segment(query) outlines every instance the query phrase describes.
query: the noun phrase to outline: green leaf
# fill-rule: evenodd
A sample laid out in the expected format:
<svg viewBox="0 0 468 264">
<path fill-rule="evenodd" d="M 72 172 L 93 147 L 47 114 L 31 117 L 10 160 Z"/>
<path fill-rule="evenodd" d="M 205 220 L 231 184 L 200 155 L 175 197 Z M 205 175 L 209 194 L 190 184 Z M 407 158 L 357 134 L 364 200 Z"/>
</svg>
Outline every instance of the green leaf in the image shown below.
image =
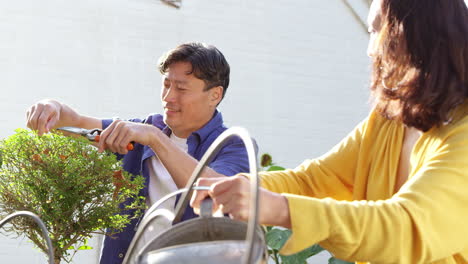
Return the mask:
<svg viewBox="0 0 468 264">
<path fill-rule="evenodd" d="M 270 248 L 278 250 L 281 248 L 288 239 L 291 234 L 291 231 L 286 229 L 286 230 L 279 229 L 277 228 L 273 228 L 266 234 L 266 238 L 267 244 Z"/>
<path fill-rule="evenodd" d="M 280 166 L 272 165 L 274 166 L 270 166 L 267 170 L 268 171 L 280 171 L 285 170 L 285 168 Z"/>
<path fill-rule="evenodd" d="M 266 233 L 266 239 L 268 247 L 274 250 L 279 250 L 285 243 L 289 238 L 291 234 L 291 230 L 285 229 L 273 228 Z M 324 249 L 317 244 L 316 244 L 294 255 L 288 256 L 284 256 L 280 255 L 281 261 L 282 263 L 287 264 L 305 263 L 306 259 L 323 251 Z"/>
<path fill-rule="evenodd" d="M 306 249 L 305 251 L 309 253 L 310 255 L 311 256 L 315 255 L 325 250 L 326 249 L 323 249 L 320 245 L 316 244 Z"/>
<path fill-rule="evenodd" d="M 287 264 L 306 263 L 307 259 L 325 250 L 317 244 L 314 245 L 294 255 L 286 256 L 284 256 L 280 255 L 283 264 Z"/>
<path fill-rule="evenodd" d="M 348 262 L 338 259 L 337 259 L 333 257 L 332 257 L 328 260 L 328 264 L 353 264 L 353 262 Z"/>
<path fill-rule="evenodd" d="M 79 247 L 78 250 L 89 250 L 93 249 L 93 247 L 85 245 L 83 245 Z"/>
</svg>

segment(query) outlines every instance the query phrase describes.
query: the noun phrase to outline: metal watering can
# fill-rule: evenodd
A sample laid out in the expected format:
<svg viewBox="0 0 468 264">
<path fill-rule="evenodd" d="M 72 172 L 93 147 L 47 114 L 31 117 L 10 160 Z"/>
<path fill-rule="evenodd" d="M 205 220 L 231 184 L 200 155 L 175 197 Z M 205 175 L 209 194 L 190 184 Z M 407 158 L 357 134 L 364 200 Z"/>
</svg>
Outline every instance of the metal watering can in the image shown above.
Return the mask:
<svg viewBox="0 0 468 264">
<path fill-rule="evenodd" d="M 196 167 L 187 184 L 187 188 L 181 189 L 165 196 L 148 209 L 140 224 L 123 262 L 125 264 L 158 264 L 163 263 L 204 264 L 208 263 L 241 264 L 267 263 L 267 250 L 263 230 L 258 224 L 258 208 L 259 200 L 258 191 L 259 187 L 257 171 L 257 163 L 254 145 L 247 131 L 239 127 L 232 127 L 220 135 L 209 148 Z M 251 198 L 250 218 L 248 223 L 238 221 L 225 217 L 212 217 L 212 199 L 206 199 L 201 203 L 200 212 L 200 217 L 180 222 L 184 211 L 194 190 L 208 190 L 210 187 L 197 187 L 193 186 L 203 169 L 211 160 L 214 155 L 222 148 L 224 143 L 233 136 L 237 136 L 241 138 L 247 150 L 250 170 Z M 135 247 L 143 233 L 149 226 L 151 222 L 160 217 L 164 217 L 173 223 L 172 227 L 164 231 L 145 245 L 139 252 L 135 252 Z M 182 193 L 175 210 L 176 214 L 166 209 L 157 209 L 163 202 L 180 193 Z"/>
</svg>

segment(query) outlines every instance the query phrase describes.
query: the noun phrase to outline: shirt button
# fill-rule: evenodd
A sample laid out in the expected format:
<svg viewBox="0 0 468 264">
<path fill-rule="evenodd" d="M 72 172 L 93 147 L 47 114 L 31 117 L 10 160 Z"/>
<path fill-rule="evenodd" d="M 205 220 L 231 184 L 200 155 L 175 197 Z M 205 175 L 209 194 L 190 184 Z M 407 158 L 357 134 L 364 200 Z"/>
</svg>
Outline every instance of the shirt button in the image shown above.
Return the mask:
<svg viewBox="0 0 468 264">
<path fill-rule="evenodd" d="M 123 253 L 119 253 L 118 257 L 121 258 L 125 257 L 124 256 L 124 254 Z"/>
</svg>

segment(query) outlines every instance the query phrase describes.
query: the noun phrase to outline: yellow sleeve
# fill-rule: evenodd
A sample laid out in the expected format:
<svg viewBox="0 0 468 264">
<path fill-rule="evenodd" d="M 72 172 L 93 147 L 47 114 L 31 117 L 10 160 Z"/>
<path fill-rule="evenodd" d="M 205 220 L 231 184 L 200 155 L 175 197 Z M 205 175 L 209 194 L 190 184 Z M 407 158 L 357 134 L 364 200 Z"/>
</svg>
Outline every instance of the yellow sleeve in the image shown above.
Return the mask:
<svg viewBox="0 0 468 264">
<path fill-rule="evenodd" d="M 264 172 L 259 173 L 262 187 L 274 192 L 281 193 L 290 193 L 318 198 L 331 197 L 340 200 L 351 200 L 355 172 L 361 146 L 362 138 L 368 125 L 369 118 L 362 122 L 346 137 L 337 145 L 327 153 L 321 157 L 316 159 L 304 161 L 301 165 L 294 169 L 289 169 L 284 171 Z"/>
<path fill-rule="evenodd" d="M 317 242 L 342 259 L 356 261 L 365 261 L 381 263 L 428 263 L 445 258 L 468 249 L 468 226 L 465 221 L 468 217 L 468 121 L 465 125 L 457 127 L 446 137 L 432 139 L 441 142 L 430 146 L 416 154 L 425 160 L 402 187 L 398 193 L 388 200 L 374 201 L 338 201 L 334 199 L 319 199 L 287 194 L 284 194 L 288 200 L 292 225 L 292 236 L 281 250 L 281 254 L 293 254 Z"/>
</svg>

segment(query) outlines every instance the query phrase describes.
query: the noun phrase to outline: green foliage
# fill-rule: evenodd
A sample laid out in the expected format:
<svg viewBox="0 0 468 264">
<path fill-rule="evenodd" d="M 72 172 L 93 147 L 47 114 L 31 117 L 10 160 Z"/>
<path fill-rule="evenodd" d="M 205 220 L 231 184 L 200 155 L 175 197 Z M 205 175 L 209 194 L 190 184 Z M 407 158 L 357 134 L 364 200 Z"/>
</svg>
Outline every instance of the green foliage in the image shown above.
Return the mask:
<svg viewBox="0 0 468 264">
<path fill-rule="evenodd" d="M 292 232 L 288 229 L 281 228 L 268 226 L 266 229 L 266 240 L 270 257 L 274 260 L 276 264 L 282 263 L 283 264 L 303 264 L 307 263 L 307 259 L 325 250 L 317 244 L 313 245 L 306 249 L 293 255 L 287 256 L 280 255 L 279 251 L 289 238 Z M 286 169 L 275 164 L 270 154 L 265 153 L 261 157 L 261 164 L 263 171 L 279 171 Z M 347 262 L 331 257 L 328 261 L 329 264 L 352 264 Z"/>
<path fill-rule="evenodd" d="M 317 254 L 324 250 L 318 245 L 314 245 L 294 255 L 288 256 L 279 255 L 279 250 L 289 238 L 291 234 L 291 230 L 275 227 L 266 227 L 267 230 L 266 235 L 266 239 L 270 256 L 274 259 L 276 263 L 293 264 L 304 264 L 308 258 Z"/>
<path fill-rule="evenodd" d="M 284 170 L 286 169 L 280 166 L 277 166 L 273 165 L 271 166 L 266 170 L 269 171 L 279 171 Z"/>
<path fill-rule="evenodd" d="M 139 176 L 135 177 L 121 170 L 121 164 L 112 153 L 99 153 L 86 139 L 66 137 L 62 135 L 50 133 L 39 137 L 35 132 L 22 129 L 18 129 L 15 134 L 0 142 L 0 218 L 19 210 L 26 210 L 35 213 L 43 220 L 47 227 L 54 247 L 55 263 L 59 263 L 62 259 L 69 263 L 77 250 L 92 248 L 87 245 L 87 239 L 94 234 L 104 234 L 111 235 L 122 230 L 130 221 L 131 217 L 119 208 L 119 204 L 130 198 L 135 201 L 124 209 L 135 209 L 138 217 L 144 207 L 144 198 L 137 196 L 144 183 L 143 177 Z M 6 230 L 20 236 L 27 236 L 42 252 L 47 252 L 46 244 L 42 237 L 40 230 L 32 220 L 17 217 Z M 106 228 L 113 231 L 106 234 Z"/>
<path fill-rule="evenodd" d="M 266 153 L 265 153 L 261 155 L 261 160 L 260 164 L 264 171 L 278 171 L 285 170 L 285 168 L 277 165 L 274 163 L 272 158 L 270 154 Z"/>
</svg>

